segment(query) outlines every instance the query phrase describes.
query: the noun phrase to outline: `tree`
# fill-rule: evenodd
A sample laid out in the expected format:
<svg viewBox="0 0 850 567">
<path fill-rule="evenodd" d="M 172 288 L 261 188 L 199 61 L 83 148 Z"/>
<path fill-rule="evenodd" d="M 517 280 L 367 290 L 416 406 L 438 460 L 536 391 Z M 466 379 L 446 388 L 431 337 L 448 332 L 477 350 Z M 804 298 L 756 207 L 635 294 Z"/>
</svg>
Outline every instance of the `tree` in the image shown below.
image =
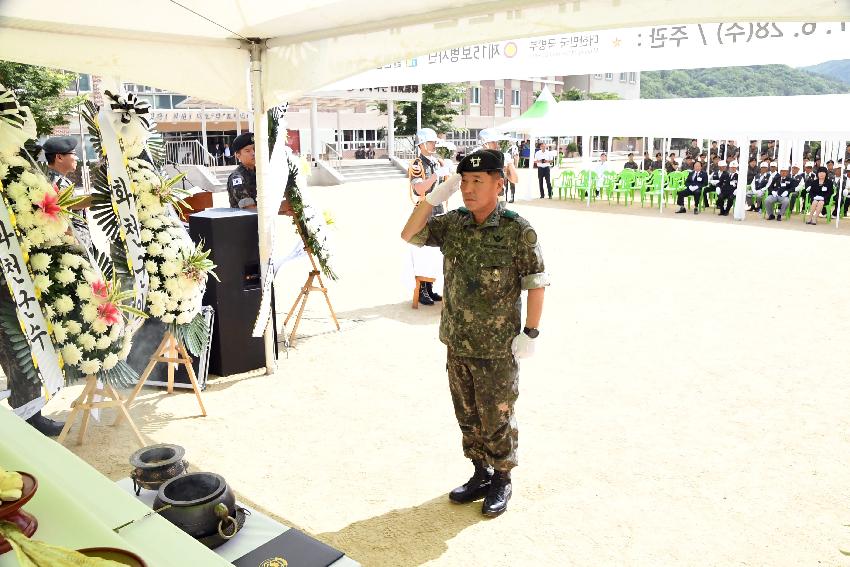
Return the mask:
<svg viewBox="0 0 850 567">
<path fill-rule="evenodd" d="M 463 85 L 435 83 L 422 86 L 421 121 L 421 126 L 432 128 L 439 133 L 454 130 L 453 117 L 459 115 L 460 111 L 452 106 L 452 101 L 462 99 L 466 89 Z M 403 136 L 416 134 L 416 102 L 396 102 L 395 109 L 395 135 Z M 382 113 L 387 111 L 387 103 L 379 103 L 378 108 Z"/>
<path fill-rule="evenodd" d="M 66 123 L 68 114 L 73 113 L 86 96 L 64 97 L 63 94 L 76 78 L 75 74 L 59 70 L 4 61 L 0 61 L 0 83 L 13 91 L 22 106 L 29 106 L 34 116 L 39 136 L 50 134 L 55 127 Z"/>
<path fill-rule="evenodd" d="M 587 94 L 586 92 L 574 87 L 572 87 L 566 91 L 553 96 L 557 102 L 566 101 L 595 100 L 619 100 L 620 96 L 616 93 L 610 92 L 594 92 Z M 539 96 L 540 91 L 534 93 L 535 100 Z"/>
</svg>

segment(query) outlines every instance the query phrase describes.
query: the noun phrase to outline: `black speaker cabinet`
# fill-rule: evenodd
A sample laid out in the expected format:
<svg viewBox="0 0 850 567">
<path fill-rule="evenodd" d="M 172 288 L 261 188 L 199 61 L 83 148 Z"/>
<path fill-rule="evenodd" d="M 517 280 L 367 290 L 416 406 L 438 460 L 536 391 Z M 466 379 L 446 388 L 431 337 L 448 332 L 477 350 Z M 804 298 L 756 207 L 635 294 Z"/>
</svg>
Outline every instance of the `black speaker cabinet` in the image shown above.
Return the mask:
<svg viewBox="0 0 850 567">
<path fill-rule="evenodd" d="M 251 337 L 261 298 L 261 286 L 258 241 L 258 222 L 256 213 L 235 209 L 220 209 L 212 208 L 189 216 L 190 235 L 195 242 L 203 240 L 207 249 L 211 250 L 210 258 L 217 266 L 215 271 L 221 281 L 208 278 L 204 302 L 215 309 L 213 333 L 209 368 L 211 373 L 223 376 L 254 370 L 265 366 L 263 339 Z"/>
</svg>

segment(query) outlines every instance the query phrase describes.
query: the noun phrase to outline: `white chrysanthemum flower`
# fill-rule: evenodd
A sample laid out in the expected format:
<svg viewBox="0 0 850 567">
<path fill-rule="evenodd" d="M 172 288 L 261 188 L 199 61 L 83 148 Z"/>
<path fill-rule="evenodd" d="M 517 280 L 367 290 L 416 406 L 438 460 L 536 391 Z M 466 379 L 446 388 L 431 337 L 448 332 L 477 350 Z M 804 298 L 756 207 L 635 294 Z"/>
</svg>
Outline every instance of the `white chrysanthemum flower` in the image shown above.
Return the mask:
<svg viewBox="0 0 850 567">
<path fill-rule="evenodd" d="M 167 259 L 160 267 L 160 273 L 164 276 L 169 277 L 173 276 L 177 274 L 180 268 L 179 264 L 176 260 Z"/>
<path fill-rule="evenodd" d="M 120 359 L 116 353 L 111 353 L 106 356 L 103 362 L 103 370 L 109 370 L 115 367 L 118 363 Z"/>
<path fill-rule="evenodd" d="M 193 317 L 192 313 L 184 312 L 177 316 L 176 321 L 177 324 L 180 325 L 186 324 L 192 321 Z"/>
<path fill-rule="evenodd" d="M 60 216 L 56 220 L 48 219 L 41 229 L 45 232 L 46 241 L 57 240 L 61 241 L 61 236 L 68 230 L 68 224 L 65 218 Z M 36 215 L 37 218 L 42 215 Z"/>
<path fill-rule="evenodd" d="M 65 343 L 68 337 L 67 331 L 60 321 L 53 325 L 53 336 L 57 343 L 61 344 Z"/>
<path fill-rule="evenodd" d="M 101 368 L 101 364 L 99 360 L 93 359 L 88 359 L 83 361 L 82 361 L 79 367 L 82 373 L 88 375 L 94 374 L 98 372 Z"/>
<path fill-rule="evenodd" d="M 82 351 L 75 344 L 71 343 L 64 346 L 61 350 L 62 356 L 65 362 L 75 367 L 80 361 L 82 357 Z"/>
<path fill-rule="evenodd" d="M 74 307 L 74 302 L 70 296 L 63 294 L 58 297 L 54 303 L 54 308 L 60 315 L 64 315 L 70 312 Z"/>
<path fill-rule="evenodd" d="M 84 280 L 90 283 L 90 284 L 101 280 L 100 276 L 93 270 L 89 267 L 83 269 L 82 273 Z"/>
<path fill-rule="evenodd" d="M 92 322 L 91 328 L 95 333 L 100 334 L 107 333 L 105 332 L 109 329 L 109 325 L 104 321 L 99 318 Z"/>
<path fill-rule="evenodd" d="M 111 345 L 112 341 L 108 335 L 105 334 L 97 338 L 96 345 L 97 348 L 103 350 L 107 349 Z"/>
<path fill-rule="evenodd" d="M 148 303 L 159 303 L 164 304 L 169 298 L 168 294 L 164 291 L 160 290 L 157 290 L 149 292 L 148 297 Z"/>
<path fill-rule="evenodd" d="M 46 237 L 44 230 L 40 228 L 33 228 L 27 231 L 27 237 L 32 246 L 39 246 L 45 243 Z M 40 215 L 33 215 L 32 217 L 35 225 L 39 225 Z"/>
<path fill-rule="evenodd" d="M 69 253 L 64 253 L 60 259 L 60 263 L 64 266 L 75 268 L 79 267 L 83 264 L 84 260 L 81 256 L 75 254 Z"/>
<path fill-rule="evenodd" d="M 96 344 L 96 340 L 94 336 L 87 332 L 82 334 L 77 337 L 76 341 L 79 347 L 85 351 L 92 350 Z"/>
<path fill-rule="evenodd" d="M 157 273 L 158 269 L 158 265 L 155 261 L 151 260 L 147 260 L 145 263 L 145 267 L 147 271 L 149 274 L 153 274 Z"/>
<path fill-rule="evenodd" d="M 151 290 L 155 290 L 159 289 L 160 285 L 161 282 L 159 277 L 155 276 L 150 276 L 149 279 L 149 286 Z"/>
<path fill-rule="evenodd" d="M 42 272 L 46 271 L 50 264 L 51 259 L 49 255 L 45 253 L 39 253 L 33 254 L 30 258 L 30 264 L 33 270 Z"/>
<path fill-rule="evenodd" d="M 78 246 L 79 244 L 76 239 L 76 237 L 72 234 L 63 234 L 61 238 L 62 242 L 67 245 L 70 246 Z"/>
<path fill-rule="evenodd" d="M 147 227 L 147 222 L 154 216 L 143 207 L 137 207 L 137 215 L 139 220 L 143 227 Z"/>
<path fill-rule="evenodd" d="M 28 195 L 29 200 L 34 203 L 38 203 L 42 202 L 48 193 L 53 191 L 52 187 L 35 186 L 31 188 Z"/>
<path fill-rule="evenodd" d="M 152 188 L 150 182 L 140 182 L 138 185 L 141 190 L 137 202 L 141 206 L 149 208 L 154 205 L 158 202 L 158 197 L 150 192 L 151 188 Z"/>
<path fill-rule="evenodd" d="M 29 167 L 30 165 L 28 161 L 20 156 L 16 155 L 12 155 L 7 158 L 6 161 L 11 167 Z"/>
<path fill-rule="evenodd" d="M 87 300 L 93 298 L 93 293 L 90 284 L 86 283 L 81 283 L 76 286 L 76 292 L 78 297 L 83 300 Z"/>
<path fill-rule="evenodd" d="M 179 247 L 174 245 L 176 244 L 172 242 L 173 243 L 163 247 L 163 256 L 167 259 L 172 259 L 176 260 L 181 257 L 181 251 Z"/>
<path fill-rule="evenodd" d="M 118 354 L 120 359 L 126 359 L 130 352 L 132 348 L 132 338 L 130 334 L 125 334 L 123 340 L 123 345 L 121 349 Z"/>
<path fill-rule="evenodd" d="M 166 324 L 174 322 L 175 318 L 174 314 L 169 313 L 161 317 L 161 321 Z"/>
<path fill-rule="evenodd" d="M 35 215 L 30 211 L 21 211 L 16 215 L 17 225 L 23 229 L 29 229 L 35 225 Z"/>
<path fill-rule="evenodd" d="M 148 311 L 152 317 L 160 317 L 164 315 L 166 311 L 164 303 L 150 303 L 148 306 Z"/>
<path fill-rule="evenodd" d="M 26 186 L 22 183 L 18 181 L 14 181 L 7 186 L 6 190 L 8 194 L 12 199 L 16 201 L 20 199 L 27 199 L 28 194 L 28 190 Z"/>
<path fill-rule="evenodd" d="M 163 223 L 159 217 L 155 216 L 151 216 L 147 221 L 146 226 L 152 230 L 158 230 L 162 227 Z M 150 215 L 154 215 L 155 211 L 150 211 Z"/>
<path fill-rule="evenodd" d="M 109 338 L 115 343 L 121 336 L 124 331 L 125 326 L 122 318 L 117 322 L 110 326 L 109 331 Z"/>
<path fill-rule="evenodd" d="M 81 310 L 83 318 L 85 322 L 91 324 L 97 317 L 97 306 L 92 303 L 86 303 Z"/>
<path fill-rule="evenodd" d="M 180 281 L 176 278 L 172 277 L 166 279 L 163 286 L 167 292 L 169 292 L 172 296 L 176 296 L 178 297 L 182 295 L 182 291 L 180 285 Z"/>
<path fill-rule="evenodd" d="M 173 240 L 171 235 L 165 230 L 160 230 L 162 231 L 158 232 L 156 237 L 159 242 L 164 245 L 170 244 Z"/>
<path fill-rule="evenodd" d="M 140 238 L 143 243 L 148 243 L 153 239 L 154 235 L 153 231 L 144 227 L 140 232 Z"/>
<path fill-rule="evenodd" d="M 24 184 L 31 187 L 37 187 L 39 184 L 39 177 L 33 173 L 29 171 L 24 171 L 20 177 L 20 181 Z"/>
<path fill-rule="evenodd" d="M 49 320 L 53 320 L 55 313 L 54 309 L 49 305 L 48 304 L 45 308 L 45 315 Z"/>
<path fill-rule="evenodd" d="M 158 256 L 162 254 L 163 249 L 161 245 L 157 242 L 151 242 L 147 247 L 147 253 L 152 256 Z"/>
<path fill-rule="evenodd" d="M 76 276 L 71 270 L 67 268 L 63 268 L 54 274 L 55 279 L 59 282 L 65 285 L 72 283 L 76 280 Z"/>
<path fill-rule="evenodd" d="M 80 323 L 73 320 L 69 320 L 64 323 L 64 325 L 69 335 L 75 336 L 80 334 L 82 331 L 82 327 Z"/>
<path fill-rule="evenodd" d="M 23 197 L 14 201 L 14 209 L 17 214 L 28 212 L 32 213 L 32 208 L 33 206 L 31 201 L 25 197 Z"/>
<path fill-rule="evenodd" d="M 8 174 L 9 168 L 9 166 L 5 164 L 0 164 L 0 179 L 4 179 Z"/>
<path fill-rule="evenodd" d="M 42 292 L 46 292 L 52 284 L 52 282 L 48 276 L 43 274 L 38 274 L 33 278 L 33 282 L 36 288 L 37 288 Z"/>
</svg>

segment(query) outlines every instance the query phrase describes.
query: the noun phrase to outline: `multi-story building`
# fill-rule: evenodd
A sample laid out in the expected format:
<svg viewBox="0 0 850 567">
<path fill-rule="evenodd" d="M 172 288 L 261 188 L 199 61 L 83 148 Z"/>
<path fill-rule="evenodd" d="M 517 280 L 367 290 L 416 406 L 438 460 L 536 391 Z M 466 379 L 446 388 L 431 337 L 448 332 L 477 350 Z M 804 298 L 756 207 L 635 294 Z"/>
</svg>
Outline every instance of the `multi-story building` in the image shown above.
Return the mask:
<svg viewBox="0 0 850 567">
<path fill-rule="evenodd" d="M 450 103 L 461 112 L 453 119 L 455 130 L 445 134 L 460 147 L 475 146 L 478 133 L 481 129 L 500 125 L 519 116 L 529 108 L 542 88 L 547 85 L 555 96 L 571 88 L 586 92 L 613 92 L 625 99 L 640 98 L 640 75 L 634 72 L 613 72 L 594 75 L 570 76 L 550 76 L 532 80 L 518 79 L 485 80 L 465 83 L 465 95 Z M 170 158 L 177 162 L 198 158 L 204 150 L 214 157 L 221 155 L 225 146 L 240 132 L 250 130 L 251 116 L 249 112 L 193 99 L 184 95 L 133 83 L 125 83 L 124 88 L 152 105 L 152 118 L 167 145 L 174 149 Z M 378 110 L 376 102 L 361 100 L 324 100 L 319 103 L 316 123 L 320 154 L 333 147 L 344 158 L 352 158 L 358 149 L 374 148 L 376 157 L 386 156 L 388 117 Z M 309 153 L 312 146 L 311 104 L 303 99 L 292 103 L 286 116 L 290 145 L 297 152 Z M 100 104 L 99 77 L 81 74 L 76 84 L 69 88 L 69 94 L 90 93 L 96 103 Z M 86 159 L 95 158 L 83 124 L 73 118 L 68 125 L 59 129 L 54 133 L 80 135 L 81 129 L 86 142 Z"/>
</svg>

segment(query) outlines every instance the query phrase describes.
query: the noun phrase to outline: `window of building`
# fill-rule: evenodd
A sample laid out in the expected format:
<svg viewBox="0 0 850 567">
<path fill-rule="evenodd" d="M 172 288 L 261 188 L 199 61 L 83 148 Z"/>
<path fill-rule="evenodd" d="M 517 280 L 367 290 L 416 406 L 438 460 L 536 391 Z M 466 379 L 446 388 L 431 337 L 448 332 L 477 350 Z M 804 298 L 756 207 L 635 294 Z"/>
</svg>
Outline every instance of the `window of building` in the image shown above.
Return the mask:
<svg viewBox="0 0 850 567">
<path fill-rule="evenodd" d="M 613 73 L 605 73 L 605 80 L 613 80 Z"/>
<path fill-rule="evenodd" d="M 519 107 L 520 105 L 520 91 L 516 89 L 512 89 L 512 101 L 511 103 L 513 107 Z"/>
<path fill-rule="evenodd" d="M 635 72 L 630 72 L 629 75 L 629 83 L 635 84 L 636 83 L 637 73 Z"/>
<path fill-rule="evenodd" d="M 495 104 L 498 105 L 504 105 L 504 89 L 498 88 L 496 88 L 494 97 L 495 99 Z"/>
<path fill-rule="evenodd" d="M 471 87 L 470 92 L 470 103 L 476 105 L 480 104 L 480 87 Z"/>
<path fill-rule="evenodd" d="M 604 75 L 602 74 L 594 74 L 594 79 L 601 80 L 603 79 Z"/>
<path fill-rule="evenodd" d="M 626 82 L 628 77 L 628 74 L 625 72 L 621 72 L 619 76 L 620 83 L 621 82 Z"/>
<path fill-rule="evenodd" d="M 451 102 L 455 104 L 463 104 L 464 102 L 464 97 L 463 93 L 459 93 Z"/>
<path fill-rule="evenodd" d="M 169 109 L 173 108 L 170 95 L 155 95 L 155 108 L 162 109 Z"/>
</svg>

